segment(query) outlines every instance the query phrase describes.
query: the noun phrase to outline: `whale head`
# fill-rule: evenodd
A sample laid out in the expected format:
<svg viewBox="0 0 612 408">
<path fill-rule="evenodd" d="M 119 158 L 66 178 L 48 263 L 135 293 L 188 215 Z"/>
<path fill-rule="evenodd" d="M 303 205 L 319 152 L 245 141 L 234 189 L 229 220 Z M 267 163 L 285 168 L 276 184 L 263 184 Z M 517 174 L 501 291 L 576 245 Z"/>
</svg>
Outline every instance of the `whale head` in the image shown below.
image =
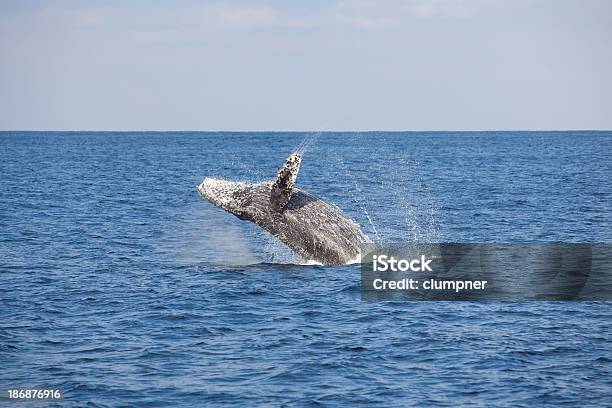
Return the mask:
<svg viewBox="0 0 612 408">
<path fill-rule="evenodd" d="M 206 178 L 196 187 L 201 195 L 214 205 L 239 217 L 243 216 L 246 208 L 249 204 L 251 200 L 251 191 L 253 185 L 242 182 L 229 181 L 221 179 L 211 178 Z"/>
<path fill-rule="evenodd" d="M 272 182 L 264 182 L 256 184 L 245 183 L 207 177 L 196 187 L 201 195 L 214 205 L 225 210 L 242 219 L 249 219 L 252 215 L 253 208 L 249 209 L 250 205 L 255 201 L 260 210 L 265 207 L 264 212 L 282 213 L 289 202 L 295 187 L 296 178 L 300 168 L 301 158 L 299 154 L 293 153 L 279 170 L 276 180 Z"/>
</svg>

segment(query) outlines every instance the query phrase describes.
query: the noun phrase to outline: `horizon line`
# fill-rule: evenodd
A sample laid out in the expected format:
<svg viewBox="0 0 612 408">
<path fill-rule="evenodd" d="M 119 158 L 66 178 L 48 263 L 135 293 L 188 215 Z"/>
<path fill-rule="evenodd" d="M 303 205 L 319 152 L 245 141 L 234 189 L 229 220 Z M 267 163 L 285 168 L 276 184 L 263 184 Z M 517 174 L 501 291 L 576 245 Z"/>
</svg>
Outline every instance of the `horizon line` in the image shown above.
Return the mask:
<svg viewBox="0 0 612 408">
<path fill-rule="evenodd" d="M 612 132 L 612 129 L 504 129 L 458 130 L 445 129 L 437 130 L 142 130 L 93 130 L 89 129 L 67 130 L 50 129 L 44 130 L 22 129 L 14 129 L 4 130 L 0 129 L 0 133 L 21 132 L 25 132 L 34 133 L 38 132 L 77 133 L 81 132 L 94 133 L 197 133 L 431 133 L 454 132 L 460 133 L 493 132 Z"/>
</svg>

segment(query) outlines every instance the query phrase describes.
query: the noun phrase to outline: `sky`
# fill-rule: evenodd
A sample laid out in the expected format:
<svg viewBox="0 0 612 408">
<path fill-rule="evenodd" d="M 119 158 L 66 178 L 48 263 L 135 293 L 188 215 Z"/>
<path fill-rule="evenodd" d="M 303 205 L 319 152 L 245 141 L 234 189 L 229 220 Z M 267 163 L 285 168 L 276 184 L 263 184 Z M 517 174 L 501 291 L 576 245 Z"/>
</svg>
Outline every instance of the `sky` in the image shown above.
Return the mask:
<svg viewBox="0 0 612 408">
<path fill-rule="evenodd" d="M 612 0 L 489 0 L 223 1 L 51 1 L 5 0 L 0 2 L 0 130 L 270 130 L 283 131 L 450 130 L 519 130 L 612 129 Z"/>
</svg>

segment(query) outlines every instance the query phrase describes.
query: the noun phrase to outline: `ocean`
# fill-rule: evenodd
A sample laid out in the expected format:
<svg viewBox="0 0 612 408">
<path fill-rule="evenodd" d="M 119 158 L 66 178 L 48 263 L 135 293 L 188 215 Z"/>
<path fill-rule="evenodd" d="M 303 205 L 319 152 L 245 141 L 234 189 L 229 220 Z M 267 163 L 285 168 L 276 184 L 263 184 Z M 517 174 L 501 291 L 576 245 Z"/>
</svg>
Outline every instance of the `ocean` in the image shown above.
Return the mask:
<svg viewBox="0 0 612 408">
<path fill-rule="evenodd" d="M 205 176 L 247 181 L 273 179 L 279 166 L 296 147 L 313 136 L 309 133 L 257 132 L 0 132 L 0 391 L 18 388 L 60 389 L 64 399 L 29 404 L 45 406 L 103 407 L 236 406 L 463 406 L 608 406 L 612 404 L 612 311 L 610 302 L 362 302 L 358 264 L 333 267 L 307 265 L 277 240 L 253 225 L 212 206 L 199 195 L 195 187 Z M 297 186 L 337 205 L 375 242 L 612 242 L 612 132 L 573 131 L 569 132 L 403 132 L 321 133 L 305 152 Z M 15 406 L 1 394 L 0 405 Z"/>
</svg>

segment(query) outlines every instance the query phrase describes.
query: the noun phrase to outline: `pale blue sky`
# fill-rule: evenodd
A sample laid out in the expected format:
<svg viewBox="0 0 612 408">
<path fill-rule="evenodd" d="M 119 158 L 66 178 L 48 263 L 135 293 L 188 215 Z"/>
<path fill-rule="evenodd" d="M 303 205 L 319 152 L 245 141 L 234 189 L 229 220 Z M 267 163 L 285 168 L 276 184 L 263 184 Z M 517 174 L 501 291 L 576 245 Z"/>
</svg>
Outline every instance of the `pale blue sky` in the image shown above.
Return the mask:
<svg viewBox="0 0 612 408">
<path fill-rule="evenodd" d="M 274 1 L 5 1 L 0 2 L 0 129 L 115 130 L 475 130 L 498 129 L 612 129 L 612 0 L 496 0 Z"/>
</svg>

